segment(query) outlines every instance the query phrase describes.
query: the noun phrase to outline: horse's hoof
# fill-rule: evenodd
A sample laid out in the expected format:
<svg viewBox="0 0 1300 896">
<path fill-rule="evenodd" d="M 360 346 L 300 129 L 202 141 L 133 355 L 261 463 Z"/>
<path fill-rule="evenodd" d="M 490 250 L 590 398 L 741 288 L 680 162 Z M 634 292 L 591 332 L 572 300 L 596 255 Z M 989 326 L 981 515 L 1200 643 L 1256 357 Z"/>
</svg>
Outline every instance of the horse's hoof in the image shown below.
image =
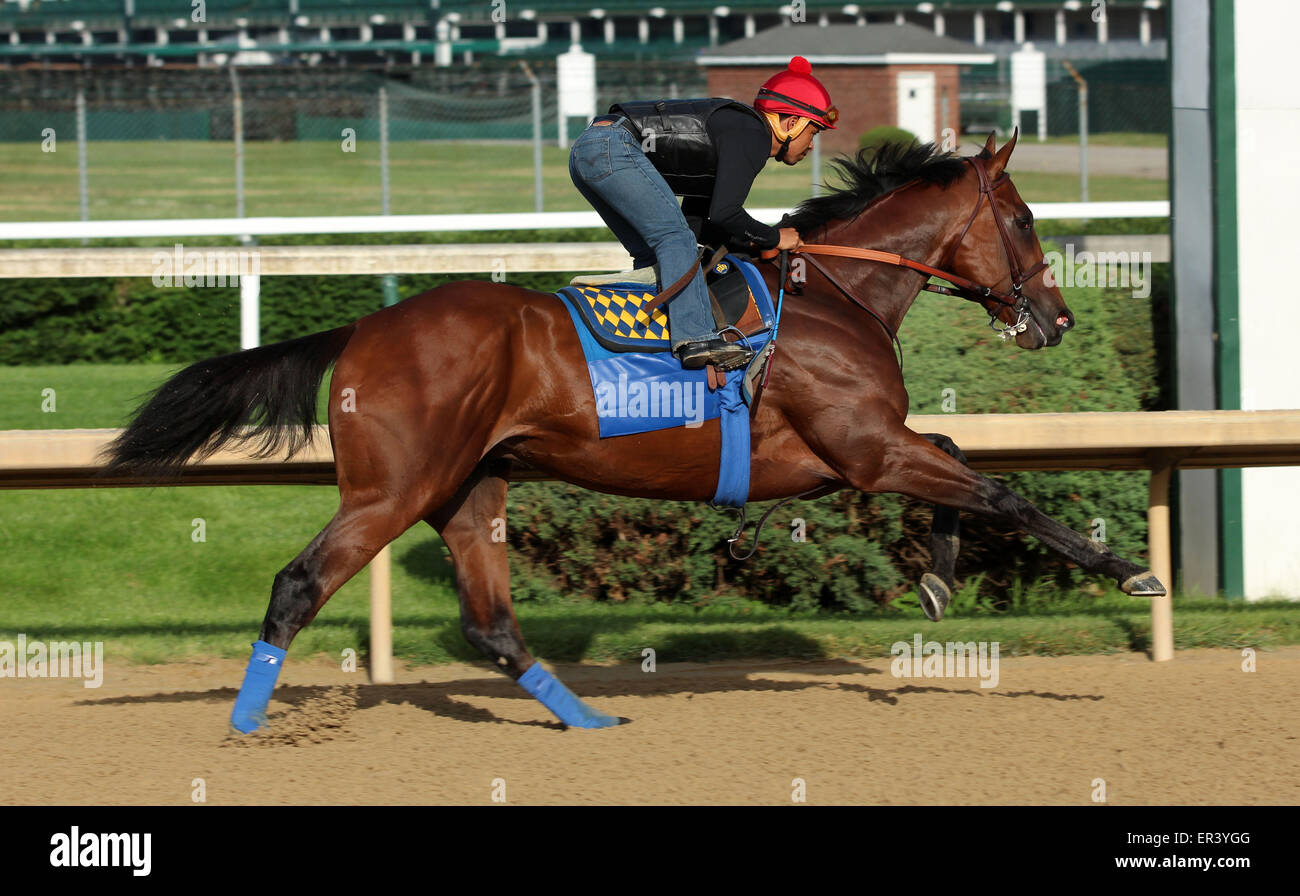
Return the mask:
<svg viewBox="0 0 1300 896">
<path fill-rule="evenodd" d="M 1154 574 L 1149 570 L 1131 577 L 1120 584 L 1120 589 L 1127 595 L 1139 597 L 1154 597 L 1165 596 L 1167 592 L 1164 586 Z"/>
<path fill-rule="evenodd" d="M 630 719 L 623 717 L 616 717 L 593 711 L 589 715 L 566 722 L 564 727 L 572 729 L 598 729 L 618 726 L 629 723 Z"/>
<path fill-rule="evenodd" d="M 935 622 L 940 621 L 951 601 L 951 593 L 947 585 L 937 576 L 932 573 L 925 573 L 922 578 L 917 590 L 921 605 L 928 618 Z"/>
<path fill-rule="evenodd" d="M 266 712 L 241 715 L 237 718 L 232 716 L 228 723 L 229 733 L 233 736 L 243 736 L 260 732 L 266 732 L 268 728 L 268 722 Z"/>
</svg>

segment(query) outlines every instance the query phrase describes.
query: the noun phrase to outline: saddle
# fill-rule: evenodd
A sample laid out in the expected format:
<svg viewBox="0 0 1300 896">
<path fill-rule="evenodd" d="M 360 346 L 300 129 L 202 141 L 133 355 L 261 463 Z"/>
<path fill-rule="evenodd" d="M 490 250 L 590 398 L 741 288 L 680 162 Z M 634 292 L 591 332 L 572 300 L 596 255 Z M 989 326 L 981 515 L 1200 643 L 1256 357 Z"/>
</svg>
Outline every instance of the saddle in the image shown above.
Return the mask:
<svg viewBox="0 0 1300 896">
<path fill-rule="evenodd" d="M 662 303 L 655 305 L 655 284 L 643 282 L 603 283 L 588 284 L 576 277 L 572 285 L 560 290 L 558 294 L 574 307 L 594 338 L 606 349 L 616 352 L 668 352 L 671 347 L 667 310 Z M 720 249 L 703 266 L 715 324 L 725 339 L 732 342 L 764 332 L 774 324 L 775 314 L 768 291 L 752 262 Z"/>
</svg>

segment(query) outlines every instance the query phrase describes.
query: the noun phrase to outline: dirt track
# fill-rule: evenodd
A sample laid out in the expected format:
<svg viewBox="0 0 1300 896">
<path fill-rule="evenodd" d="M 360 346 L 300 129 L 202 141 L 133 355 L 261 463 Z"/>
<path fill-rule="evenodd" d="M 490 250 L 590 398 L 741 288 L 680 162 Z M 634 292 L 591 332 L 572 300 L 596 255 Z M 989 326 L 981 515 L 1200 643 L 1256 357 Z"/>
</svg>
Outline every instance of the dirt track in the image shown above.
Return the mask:
<svg viewBox="0 0 1300 896">
<path fill-rule="evenodd" d="M 652 674 L 637 666 L 558 668 L 568 685 L 602 711 L 631 718 L 632 724 L 601 731 L 567 731 L 515 684 L 485 667 L 454 666 L 399 669 L 398 684 L 380 687 L 323 662 L 288 662 L 271 705 L 272 735 L 232 740 L 226 722 L 245 663 L 232 661 L 107 669 L 102 688 L 86 690 L 78 680 L 0 679 L 0 802 L 7 804 L 189 804 L 195 778 L 202 778 L 208 804 L 491 804 L 495 779 L 504 779 L 508 804 L 791 804 L 793 778 L 804 779 L 808 804 L 1089 804 L 1099 777 L 1111 804 L 1300 804 L 1300 647 L 1258 655 L 1258 672 L 1244 673 L 1237 650 L 1182 651 L 1171 664 L 1153 664 L 1143 655 L 1061 658 L 1002 658 L 997 688 L 981 689 L 976 679 L 898 679 L 885 660 L 662 665 Z"/>
</svg>

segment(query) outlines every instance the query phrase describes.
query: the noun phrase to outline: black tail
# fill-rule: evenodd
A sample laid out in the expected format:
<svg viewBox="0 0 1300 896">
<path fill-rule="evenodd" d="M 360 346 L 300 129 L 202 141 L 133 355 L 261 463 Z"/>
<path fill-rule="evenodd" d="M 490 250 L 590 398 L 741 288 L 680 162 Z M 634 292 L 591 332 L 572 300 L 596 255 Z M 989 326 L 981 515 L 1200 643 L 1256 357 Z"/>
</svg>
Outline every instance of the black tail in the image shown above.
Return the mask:
<svg viewBox="0 0 1300 896">
<path fill-rule="evenodd" d="M 164 478 L 177 475 L 188 459 L 206 457 L 229 443 L 261 439 L 254 455 L 264 457 L 286 450 L 289 458 L 310 441 L 316 417 L 317 393 L 326 370 L 342 352 L 352 334 L 353 324 L 342 328 L 200 361 L 181 371 L 156 390 L 121 435 L 104 449 L 107 465 L 101 475 Z"/>
</svg>

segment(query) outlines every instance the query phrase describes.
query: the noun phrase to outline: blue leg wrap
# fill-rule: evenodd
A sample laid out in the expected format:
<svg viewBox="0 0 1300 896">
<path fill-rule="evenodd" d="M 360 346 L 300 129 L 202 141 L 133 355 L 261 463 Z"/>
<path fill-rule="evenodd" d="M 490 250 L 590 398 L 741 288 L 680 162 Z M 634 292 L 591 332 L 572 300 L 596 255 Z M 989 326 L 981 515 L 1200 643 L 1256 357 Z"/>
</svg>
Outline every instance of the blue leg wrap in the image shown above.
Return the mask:
<svg viewBox="0 0 1300 896">
<path fill-rule="evenodd" d="M 240 691 L 236 699 L 231 718 L 231 725 L 242 733 L 249 733 L 266 724 L 266 710 L 286 654 L 285 650 L 259 640 L 253 643 L 253 650 Z"/>
<path fill-rule="evenodd" d="M 566 726 L 581 728 L 599 728 L 619 725 L 620 719 L 599 712 L 586 705 L 561 682 L 544 669 L 540 662 L 535 662 L 518 680 L 519 684 L 558 717 Z"/>
</svg>

